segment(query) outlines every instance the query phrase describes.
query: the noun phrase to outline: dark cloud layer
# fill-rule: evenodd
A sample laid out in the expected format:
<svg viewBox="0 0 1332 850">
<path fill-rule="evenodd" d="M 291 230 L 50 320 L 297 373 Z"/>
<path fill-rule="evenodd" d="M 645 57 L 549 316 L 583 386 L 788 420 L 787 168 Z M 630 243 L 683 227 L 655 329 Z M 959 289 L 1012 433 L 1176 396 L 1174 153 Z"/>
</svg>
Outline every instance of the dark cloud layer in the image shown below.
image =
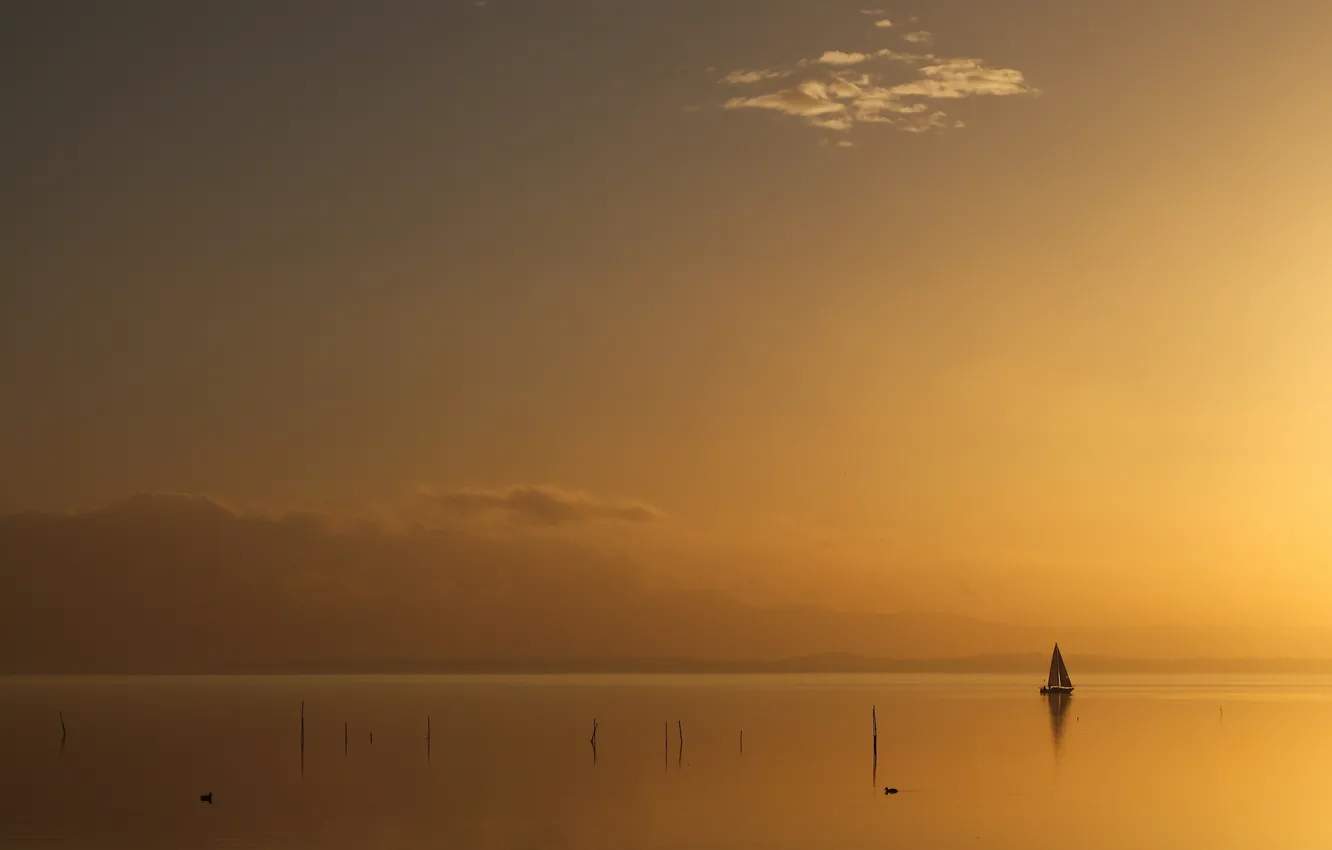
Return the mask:
<svg viewBox="0 0 1332 850">
<path fill-rule="evenodd" d="M 471 659 L 778 658 L 824 652 L 911 657 L 933 657 L 1021 645 L 1007 629 L 951 618 L 835 614 L 815 609 L 762 610 L 714 593 L 654 590 L 643 568 L 631 560 L 543 535 L 477 535 L 460 525 L 448 530 L 391 533 L 366 525 L 339 530 L 311 515 L 241 516 L 208 499 L 177 496 L 136 496 L 102 510 L 76 515 L 23 514 L 0 518 L 0 672 L 282 669 L 414 670 Z M 519 496 L 500 501 L 503 510 L 549 525 L 596 514 L 588 504 Z"/>
</svg>

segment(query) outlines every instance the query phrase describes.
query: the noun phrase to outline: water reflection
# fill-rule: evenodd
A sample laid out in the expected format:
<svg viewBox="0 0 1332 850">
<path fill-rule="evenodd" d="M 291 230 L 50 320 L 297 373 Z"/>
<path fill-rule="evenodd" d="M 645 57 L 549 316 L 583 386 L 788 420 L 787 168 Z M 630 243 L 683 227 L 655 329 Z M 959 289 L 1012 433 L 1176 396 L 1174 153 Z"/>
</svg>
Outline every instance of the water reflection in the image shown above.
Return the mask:
<svg viewBox="0 0 1332 850">
<path fill-rule="evenodd" d="M 1332 820 L 1323 815 L 1332 745 L 1332 684 L 1274 694 L 1272 684 L 1211 680 L 1114 693 L 1073 709 L 1070 696 L 1046 697 L 1048 728 L 1026 679 L 952 678 L 903 684 L 791 677 L 733 681 L 712 677 L 598 680 L 578 687 L 536 676 L 515 685 L 430 678 L 384 683 L 351 677 L 322 680 L 308 717 L 310 754 L 303 781 L 290 763 L 290 707 L 306 684 L 275 677 L 141 680 L 0 679 L 0 782 L 0 848 L 34 843 L 161 850 L 224 844 L 349 850 L 388 845 L 409 850 L 444 847 L 686 848 L 903 846 L 1038 850 L 1068 846 L 1067 834 L 1092 836 L 1080 845 L 1109 848 L 1171 845 L 1229 850 L 1265 847 L 1332 847 Z M 863 788 L 863 703 L 883 701 L 892 766 L 880 784 L 871 746 L 872 789 Z M 380 748 L 349 769 L 335 758 L 337 713 L 373 729 Z M 610 710 L 618 730 L 612 759 L 590 771 L 575 731 Z M 669 774 L 669 713 L 691 714 L 691 774 Z M 420 760 L 419 709 L 441 712 L 442 763 L 429 767 Z M 67 762 L 50 756 L 61 725 L 49 716 L 62 703 L 71 705 L 75 745 Z M 1075 766 L 1044 760 L 1041 746 L 1059 746 L 1070 714 L 1075 720 Z M 1241 699 L 1224 728 L 1209 722 L 1223 699 Z M 767 745 L 738 756 L 740 729 Z M 663 774 L 656 774 L 656 722 L 663 724 Z M 212 791 L 215 808 L 191 799 Z M 1076 722 L 1084 706 L 1090 711 L 1087 729 Z M 889 803 L 884 786 L 902 788 Z"/>
<path fill-rule="evenodd" d="M 1052 738 L 1056 757 L 1060 754 L 1066 716 L 1071 699 L 1071 695 L 1066 693 L 1049 693 L 1047 697 L 1049 707 Z"/>
</svg>

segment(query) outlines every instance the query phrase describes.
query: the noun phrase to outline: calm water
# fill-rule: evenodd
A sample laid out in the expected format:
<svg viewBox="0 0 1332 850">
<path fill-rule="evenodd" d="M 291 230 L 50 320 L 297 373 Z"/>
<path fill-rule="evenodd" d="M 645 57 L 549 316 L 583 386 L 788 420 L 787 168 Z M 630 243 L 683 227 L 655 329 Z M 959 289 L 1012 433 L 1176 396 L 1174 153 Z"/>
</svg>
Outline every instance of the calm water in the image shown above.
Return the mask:
<svg viewBox="0 0 1332 850">
<path fill-rule="evenodd" d="M 725 848 L 1178 848 L 1332 848 L 1332 679 L 1082 678 L 1061 719 L 1037 692 L 1037 675 L 1017 678 L 948 676 L 83 678 L 0 679 L 0 844 L 111 848 Z M 877 706 L 880 742 L 876 775 L 871 753 L 870 706 Z M 299 704 L 307 700 L 304 768 L 299 742 Z M 594 716 L 599 720 L 596 761 L 588 741 Z M 61 749 L 59 711 L 64 711 L 69 736 Z M 679 751 L 676 720 L 683 721 L 684 747 Z M 211 790 L 214 806 L 197 799 Z"/>
</svg>

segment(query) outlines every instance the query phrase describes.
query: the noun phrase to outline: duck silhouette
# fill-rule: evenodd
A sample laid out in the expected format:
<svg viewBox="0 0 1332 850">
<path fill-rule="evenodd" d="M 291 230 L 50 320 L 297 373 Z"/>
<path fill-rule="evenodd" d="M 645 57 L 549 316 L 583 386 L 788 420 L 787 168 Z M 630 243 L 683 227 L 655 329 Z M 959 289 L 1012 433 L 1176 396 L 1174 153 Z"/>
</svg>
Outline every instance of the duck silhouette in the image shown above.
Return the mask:
<svg viewBox="0 0 1332 850">
<path fill-rule="evenodd" d="M 200 796 L 200 801 L 205 802 L 211 804 L 213 803 L 213 792 L 208 793 Z"/>
</svg>

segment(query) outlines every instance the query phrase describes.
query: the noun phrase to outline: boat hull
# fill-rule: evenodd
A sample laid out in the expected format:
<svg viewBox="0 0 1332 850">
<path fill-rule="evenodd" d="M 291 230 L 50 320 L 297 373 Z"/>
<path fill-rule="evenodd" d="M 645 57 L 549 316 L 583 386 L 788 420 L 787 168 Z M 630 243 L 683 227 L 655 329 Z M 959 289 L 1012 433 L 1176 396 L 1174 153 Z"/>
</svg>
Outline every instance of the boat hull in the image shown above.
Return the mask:
<svg viewBox="0 0 1332 850">
<path fill-rule="evenodd" d="M 1055 694 L 1071 694 L 1074 689 L 1072 686 L 1067 687 L 1055 686 L 1054 687 L 1047 686 L 1040 688 L 1040 694 L 1044 695 Z"/>
</svg>

